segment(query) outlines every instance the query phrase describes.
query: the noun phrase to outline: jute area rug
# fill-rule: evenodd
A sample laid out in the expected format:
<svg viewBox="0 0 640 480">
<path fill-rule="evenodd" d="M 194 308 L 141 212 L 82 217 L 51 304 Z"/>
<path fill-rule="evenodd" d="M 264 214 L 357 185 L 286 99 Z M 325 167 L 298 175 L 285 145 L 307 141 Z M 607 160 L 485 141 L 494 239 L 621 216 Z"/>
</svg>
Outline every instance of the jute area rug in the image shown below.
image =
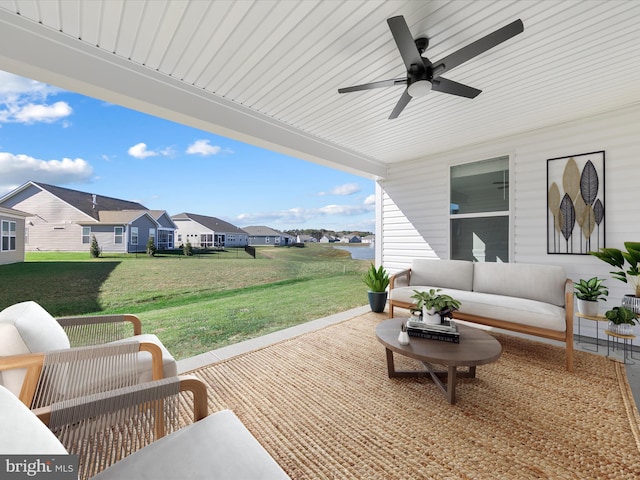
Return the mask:
<svg viewBox="0 0 640 480">
<path fill-rule="evenodd" d="M 292 479 L 640 479 L 640 445 L 639 418 L 623 368 L 619 364 L 593 354 L 575 352 L 575 374 L 565 372 L 563 348 L 496 333 L 505 350 L 499 362 L 477 368 L 477 378 L 461 380 L 456 391 L 457 403 L 451 406 L 429 379 L 388 379 L 384 348 L 375 338 L 375 327 L 387 315 L 371 313 L 191 372 L 208 383 L 210 411 L 231 408 Z M 397 368 L 421 368 L 414 360 L 397 358 Z"/>
</svg>

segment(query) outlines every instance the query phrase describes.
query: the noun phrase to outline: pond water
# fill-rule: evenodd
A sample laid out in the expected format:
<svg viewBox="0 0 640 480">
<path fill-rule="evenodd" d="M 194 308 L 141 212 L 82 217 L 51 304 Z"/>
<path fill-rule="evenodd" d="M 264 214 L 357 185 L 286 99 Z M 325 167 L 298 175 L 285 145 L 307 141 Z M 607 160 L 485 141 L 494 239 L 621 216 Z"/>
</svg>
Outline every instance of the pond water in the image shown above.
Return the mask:
<svg viewBox="0 0 640 480">
<path fill-rule="evenodd" d="M 333 245 L 333 249 L 334 248 L 347 251 L 351 254 L 352 259 L 357 260 L 373 260 L 375 257 L 375 249 L 372 244 L 371 245 L 353 246 L 346 246 Z"/>
</svg>

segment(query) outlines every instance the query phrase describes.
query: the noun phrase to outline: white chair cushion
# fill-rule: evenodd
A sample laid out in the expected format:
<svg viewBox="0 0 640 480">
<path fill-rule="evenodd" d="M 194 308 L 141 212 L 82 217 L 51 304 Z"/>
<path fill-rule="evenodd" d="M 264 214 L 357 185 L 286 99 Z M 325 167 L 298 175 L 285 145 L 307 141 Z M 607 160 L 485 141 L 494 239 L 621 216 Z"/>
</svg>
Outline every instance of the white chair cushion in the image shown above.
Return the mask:
<svg viewBox="0 0 640 480">
<path fill-rule="evenodd" d="M 70 348 L 70 344 L 67 336 L 64 330 L 55 319 L 43 308 L 35 302 L 31 301 L 27 301 L 9 306 L 0 312 L 0 324 L 10 324 L 14 325 L 29 351 L 24 353 L 31 353 Z M 4 352 L 0 351 L 0 355 L 5 356 Z"/>
<path fill-rule="evenodd" d="M 34 301 L 26 301 L 8 307 L 0 312 L 0 357 L 71 348 L 67 335 L 57 321 L 43 308 Z M 16 395 L 19 395 L 26 371 L 24 368 L 0 372 L 0 385 L 3 385 Z"/>
<path fill-rule="evenodd" d="M 110 343 L 122 343 L 129 342 L 133 340 L 143 343 L 143 342 L 152 343 L 160 347 L 162 351 L 162 358 L 164 377 L 167 378 L 177 376 L 177 363 L 171 354 L 161 342 L 155 334 L 143 334 L 137 336 L 116 341 Z M 139 375 L 138 379 L 138 383 L 148 382 L 152 380 L 152 358 L 150 353 L 142 351 L 138 355 L 138 371 Z"/>
<path fill-rule="evenodd" d="M 50 430 L 11 392 L 0 386 L 0 426 L 0 450 L 1 454 L 36 455 L 44 454 L 53 455 L 66 455 L 67 451 Z"/>
<path fill-rule="evenodd" d="M 158 440 L 116 463 L 94 477 L 95 480 L 118 479 L 170 479 L 181 478 L 193 480 L 223 479 L 228 480 L 285 480 L 290 478 L 262 446 L 232 411 L 224 409 Z"/>
</svg>

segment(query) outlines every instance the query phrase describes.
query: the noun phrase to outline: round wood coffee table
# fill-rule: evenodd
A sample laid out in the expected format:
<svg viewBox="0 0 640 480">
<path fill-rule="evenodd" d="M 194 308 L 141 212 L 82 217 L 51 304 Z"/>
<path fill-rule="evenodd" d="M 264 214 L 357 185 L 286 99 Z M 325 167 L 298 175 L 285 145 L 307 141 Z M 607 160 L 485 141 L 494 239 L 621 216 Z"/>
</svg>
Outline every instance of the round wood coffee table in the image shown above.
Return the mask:
<svg viewBox="0 0 640 480">
<path fill-rule="evenodd" d="M 482 330 L 458 323 L 460 342 L 456 343 L 411 337 L 409 345 L 399 345 L 398 338 L 402 325 L 408 318 L 395 318 L 381 322 L 376 328 L 376 336 L 386 349 L 388 377 L 430 377 L 452 405 L 455 401 L 455 393 L 457 378 L 475 378 L 476 366 L 490 363 L 498 360 L 502 352 L 502 346 L 494 337 Z M 421 371 L 399 371 L 395 369 L 393 353 L 406 356 L 420 361 L 427 370 Z M 435 370 L 433 364 L 442 365 L 448 367 L 446 371 Z M 469 367 L 466 371 L 458 371 L 458 367 Z"/>
</svg>

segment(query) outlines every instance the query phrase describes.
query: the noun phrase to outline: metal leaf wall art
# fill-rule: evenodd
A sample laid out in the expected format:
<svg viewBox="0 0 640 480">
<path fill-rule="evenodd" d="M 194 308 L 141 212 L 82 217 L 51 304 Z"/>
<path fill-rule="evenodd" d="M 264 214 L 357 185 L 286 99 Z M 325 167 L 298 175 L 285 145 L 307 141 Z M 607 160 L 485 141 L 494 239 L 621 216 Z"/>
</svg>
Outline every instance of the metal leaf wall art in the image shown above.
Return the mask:
<svg viewBox="0 0 640 480">
<path fill-rule="evenodd" d="M 556 158 L 547 160 L 547 252 L 551 254 L 584 254 L 605 247 L 604 170 L 604 151 Z"/>
</svg>

